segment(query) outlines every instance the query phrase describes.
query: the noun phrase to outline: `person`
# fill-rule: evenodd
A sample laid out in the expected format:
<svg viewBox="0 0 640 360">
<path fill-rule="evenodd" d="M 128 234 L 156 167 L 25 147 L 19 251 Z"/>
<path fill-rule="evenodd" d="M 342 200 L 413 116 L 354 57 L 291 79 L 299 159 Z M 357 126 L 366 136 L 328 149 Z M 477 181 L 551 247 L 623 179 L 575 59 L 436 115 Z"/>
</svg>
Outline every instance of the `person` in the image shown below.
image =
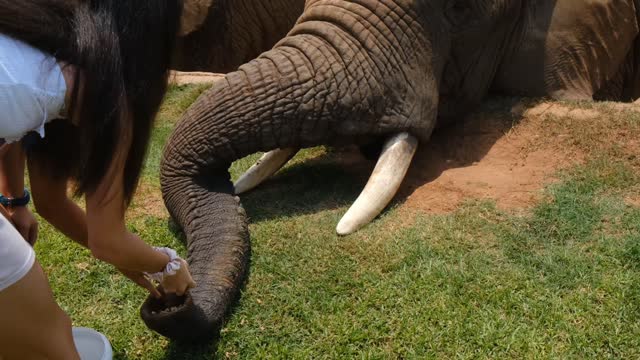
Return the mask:
<svg viewBox="0 0 640 360">
<path fill-rule="evenodd" d="M 195 286 L 186 263 L 172 249 L 151 247 L 125 227 L 124 214 L 136 189 L 155 116 L 166 91 L 172 46 L 179 26 L 182 4 L 180 0 L 129 1 L 115 0 L 0 0 L 0 144 L 0 188 L 2 208 L 0 219 L 0 355 L 3 360 L 39 358 L 56 359 L 79 359 L 73 342 L 70 319 L 57 304 L 31 246 L 37 237 L 37 221 L 25 205 L 29 200 L 29 193 L 24 187 L 24 169 L 27 156 L 36 171 L 32 176 L 38 194 L 47 193 L 42 188 L 45 178 L 59 187 L 51 189 L 54 194 L 60 193 L 61 179 L 73 178 L 76 195 L 85 195 L 86 213 L 68 203 L 50 204 L 71 219 L 57 226 L 87 247 L 96 258 L 112 264 L 128 277 L 156 296 L 160 294 L 149 278 L 156 278 L 165 292 L 181 295 Z M 34 134 L 36 138 L 33 153 L 22 145 Z M 40 201 L 55 201 L 39 194 Z"/>
</svg>

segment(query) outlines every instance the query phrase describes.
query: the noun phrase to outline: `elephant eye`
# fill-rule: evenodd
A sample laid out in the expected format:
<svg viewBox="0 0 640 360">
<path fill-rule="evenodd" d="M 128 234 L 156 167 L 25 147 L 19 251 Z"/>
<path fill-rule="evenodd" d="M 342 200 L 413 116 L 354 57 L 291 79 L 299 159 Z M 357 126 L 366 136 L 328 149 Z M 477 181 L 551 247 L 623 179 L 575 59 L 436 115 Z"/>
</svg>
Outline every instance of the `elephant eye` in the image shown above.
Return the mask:
<svg viewBox="0 0 640 360">
<path fill-rule="evenodd" d="M 464 23 L 468 20 L 472 13 L 472 11 L 469 0 L 450 0 L 447 4 L 445 11 L 445 15 L 447 19 L 450 23 L 454 25 Z"/>
</svg>

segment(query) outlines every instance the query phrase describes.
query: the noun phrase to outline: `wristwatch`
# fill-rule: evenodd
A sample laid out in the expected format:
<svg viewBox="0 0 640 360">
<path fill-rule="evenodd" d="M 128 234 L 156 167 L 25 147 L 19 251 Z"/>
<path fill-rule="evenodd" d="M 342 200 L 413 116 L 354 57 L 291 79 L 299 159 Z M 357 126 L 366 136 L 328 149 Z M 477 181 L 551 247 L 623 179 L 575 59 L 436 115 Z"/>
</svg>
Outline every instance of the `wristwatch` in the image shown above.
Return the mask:
<svg viewBox="0 0 640 360">
<path fill-rule="evenodd" d="M 22 197 L 16 198 L 10 198 L 0 194 L 0 205 L 2 205 L 6 207 L 15 207 L 26 206 L 30 201 L 30 194 L 28 190 L 24 188 L 24 194 Z"/>
</svg>

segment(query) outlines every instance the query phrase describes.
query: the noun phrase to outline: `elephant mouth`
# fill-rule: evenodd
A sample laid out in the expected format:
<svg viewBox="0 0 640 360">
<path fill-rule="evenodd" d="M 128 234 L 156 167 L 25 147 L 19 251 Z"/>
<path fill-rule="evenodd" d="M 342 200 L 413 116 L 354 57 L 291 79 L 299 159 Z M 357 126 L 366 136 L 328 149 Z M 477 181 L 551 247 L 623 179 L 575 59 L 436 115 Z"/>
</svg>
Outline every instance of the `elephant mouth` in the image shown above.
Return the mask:
<svg viewBox="0 0 640 360">
<path fill-rule="evenodd" d="M 178 296 L 174 294 L 164 294 L 159 298 L 149 296 L 140 308 L 140 315 L 145 324 L 151 329 L 153 329 L 162 335 L 181 342 L 200 342 L 207 339 L 210 334 L 217 330 L 211 328 L 211 324 L 207 319 L 203 311 L 197 307 L 191 294 L 188 293 L 183 296 Z M 202 337 L 195 337 L 194 334 L 202 334 Z"/>
<path fill-rule="evenodd" d="M 390 202 L 397 192 L 410 166 L 418 146 L 418 139 L 406 132 L 401 132 L 388 138 L 380 152 L 376 166 L 363 191 L 337 225 L 336 230 L 339 235 L 348 235 L 363 227 L 379 215 Z M 283 166 L 297 153 L 298 149 L 290 148 L 272 150 L 265 154 L 248 170 L 234 184 L 235 194 L 241 194 L 251 190 L 271 176 Z"/>
<path fill-rule="evenodd" d="M 188 293 L 183 296 L 179 296 L 175 294 L 165 294 L 159 298 L 149 297 L 145 304 L 147 305 L 143 310 L 148 313 L 152 316 L 158 315 L 164 313 L 173 313 L 183 311 L 193 302 L 192 297 Z"/>
</svg>

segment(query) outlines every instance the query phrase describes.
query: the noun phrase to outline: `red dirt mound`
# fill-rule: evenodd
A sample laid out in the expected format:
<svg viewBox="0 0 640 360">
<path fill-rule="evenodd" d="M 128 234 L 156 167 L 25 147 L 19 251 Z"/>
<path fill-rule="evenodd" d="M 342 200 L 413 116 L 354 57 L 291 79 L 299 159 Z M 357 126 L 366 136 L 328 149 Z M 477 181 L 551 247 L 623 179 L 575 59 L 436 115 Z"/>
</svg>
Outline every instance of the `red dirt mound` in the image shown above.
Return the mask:
<svg viewBox="0 0 640 360">
<path fill-rule="evenodd" d="M 491 111 L 472 116 L 460 123 L 436 132 L 431 141 L 420 148 L 399 195 L 406 198 L 404 207 L 431 213 L 447 212 L 455 209 L 464 201 L 474 199 L 493 199 L 500 209 L 524 209 L 536 202 L 545 184 L 550 182 L 559 169 L 578 163 L 581 157 L 578 150 L 568 148 L 559 140 L 563 135 L 553 137 L 543 136 L 541 114 L 551 111 L 565 112 L 560 116 L 566 116 L 570 109 L 544 103 L 526 111 L 523 104 L 517 104 L 509 112 Z M 575 117 L 582 117 L 590 115 L 582 112 Z"/>
</svg>

